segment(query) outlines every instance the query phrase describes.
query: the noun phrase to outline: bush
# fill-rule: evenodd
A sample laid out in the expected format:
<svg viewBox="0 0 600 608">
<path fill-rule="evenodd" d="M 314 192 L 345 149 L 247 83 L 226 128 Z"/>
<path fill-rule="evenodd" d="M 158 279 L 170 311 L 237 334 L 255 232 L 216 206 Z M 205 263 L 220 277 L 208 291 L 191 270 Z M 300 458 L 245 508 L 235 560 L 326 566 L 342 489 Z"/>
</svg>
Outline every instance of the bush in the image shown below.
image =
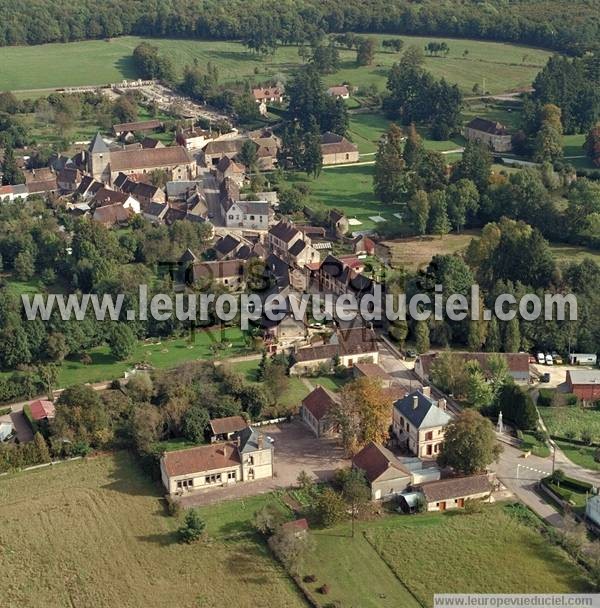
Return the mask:
<svg viewBox="0 0 600 608">
<path fill-rule="evenodd" d="M 325 595 L 329 594 L 330 590 L 330 589 L 329 585 L 325 584 L 320 587 L 319 587 L 317 591 L 323 595 Z"/>
<path fill-rule="evenodd" d="M 180 541 L 188 544 L 199 540 L 203 535 L 205 528 L 205 523 L 200 516 L 199 511 L 195 509 L 190 509 L 185 516 L 184 523 L 178 530 Z"/>
<path fill-rule="evenodd" d="M 594 452 L 594 461 L 596 462 L 600 462 L 600 448 L 596 448 L 596 449 Z"/>
<path fill-rule="evenodd" d="M 9 414 L 12 412 L 12 408 L 8 407 L 6 408 L 0 408 L 0 416 L 4 416 Z"/>
<path fill-rule="evenodd" d="M 592 434 L 588 429 L 584 429 L 581 434 L 581 439 L 586 445 L 590 446 L 593 442 L 593 438 Z"/>
<path fill-rule="evenodd" d="M 547 407 L 551 406 L 553 401 L 554 395 L 554 389 L 541 388 L 538 395 L 537 404 L 539 406 Z"/>
<path fill-rule="evenodd" d="M 578 401 L 577 395 L 573 394 L 566 394 L 564 397 L 565 403 L 570 406 L 572 406 L 577 405 Z"/>
<path fill-rule="evenodd" d="M 305 575 L 303 578 L 303 582 L 308 583 L 312 583 L 316 582 L 317 578 L 316 575 L 312 574 L 310 575 Z"/>
</svg>

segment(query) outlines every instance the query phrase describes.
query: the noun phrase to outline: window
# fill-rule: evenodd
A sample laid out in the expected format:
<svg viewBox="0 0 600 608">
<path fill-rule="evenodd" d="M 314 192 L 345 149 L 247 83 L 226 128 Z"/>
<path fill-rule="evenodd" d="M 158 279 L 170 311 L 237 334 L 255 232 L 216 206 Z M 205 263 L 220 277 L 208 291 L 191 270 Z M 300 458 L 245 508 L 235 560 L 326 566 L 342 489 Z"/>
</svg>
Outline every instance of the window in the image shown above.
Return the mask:
<svg viewBox="0 0 600 608">
<path fill-rule="evenodd" d="M 234 471 L 229 471 L 227 474 L 227 478 L 230 480 L 235 480 L 236 478 L 236 472 Z"/>
<path fill-rule="evenodd" d="M 425 433 L 425 440 L 429 441 L 432 440 L 433 436 L 433 432 L 430 431 Z"/>
<path fill-rule="evenodd" d="M 233 220 L 234 218 L 234 217 L 231 213 L 228 217 L 228 219 Z"/>
<path fill-rule="evenodd" d="M 255 216 L 254 215 L 250 215 L 250 219 L 251 221 L 255 220 Z"/>
<path fill-rule="evenodd" d="M 207 484 L 211 484 L 220 483 L 221 481 L 221 474 L 215 474 L 211 475 L 205 476 L 205 483 Z"/>
</svg>

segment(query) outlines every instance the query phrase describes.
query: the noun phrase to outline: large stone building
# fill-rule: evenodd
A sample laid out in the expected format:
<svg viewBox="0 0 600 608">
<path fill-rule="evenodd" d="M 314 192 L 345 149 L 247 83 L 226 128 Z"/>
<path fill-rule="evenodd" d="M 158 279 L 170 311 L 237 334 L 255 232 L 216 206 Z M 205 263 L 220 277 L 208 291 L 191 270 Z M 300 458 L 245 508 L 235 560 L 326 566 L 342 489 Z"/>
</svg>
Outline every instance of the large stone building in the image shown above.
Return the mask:
<svg viewBox="0 0 600 608">
<path fill-rule="evenodd" d="M 235 434 L 232 441 L 216 443 L 164 453 L 160 461 L 161 477 L 164 485 L 170 495 L 181 495 L 200 490 L 232 485 L 237 483 L 269 478 L 273 477 L 273 445 L 270 439 L 254 429 L 248 427 Z"/>
<path fill-rule="evenodd" d="M 321 137 L 321 148 L 323 165 L 331 165 L 356 162 L 359 160 L 359 152 L 357 146 L 344 137 L 334 133 L 326 132 Z"/>
<path fill-rule="evenodd" d="M 465 139 L 487 145 L 493 152 L 509 152 L 512 148 L 512 137 L 504 125 L 498 122 L 476 117 L 465 126 L 463 133 Z"/>
<path fill-rule="evenodd" d="M 94 138 L 90 146 L 88 154 L 88 171 L 94 179 L 101 181 L 106 184 L 112 184 L 119 174 L 144 176 L 158 170 L 163 170 L 167 172 L 169 181 L 180 181 L 191 180 L 197 176 L 197 163 L 183 146 L 174 146 L 159 148 L 149 148 L 145 149 L 140 147 L 110 149 L 99 133 Z"/>
<path fill-rule="evenodd" d="M 436 401 L 432 399 L 428 388 L 412 392 L 394 403 L 393 414 L 393 432 L 399 443 L 420 458 L 435 459 L 439 455 L 444 438 L 445 429 L 451 418 L 446 409 L 446 404 L 444 400 Z"/>
</svg>

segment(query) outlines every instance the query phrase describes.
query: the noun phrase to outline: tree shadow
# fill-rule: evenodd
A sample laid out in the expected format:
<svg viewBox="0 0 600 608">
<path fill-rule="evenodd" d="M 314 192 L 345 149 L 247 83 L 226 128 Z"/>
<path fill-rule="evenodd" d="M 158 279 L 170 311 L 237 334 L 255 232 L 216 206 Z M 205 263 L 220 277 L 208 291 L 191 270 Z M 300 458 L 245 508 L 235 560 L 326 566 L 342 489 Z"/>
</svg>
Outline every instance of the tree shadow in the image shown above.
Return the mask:
<svg viewBox="0 0 600 608">
<path fill-rule="evenodd" d="M 132 55 L 119 58 L 114 64 L 116 69 L 120 72 L 124 79 L 129 79 L 138 78 L 139 76 L 138 70 L 136 68 Z"/>
<path fill-rule="evenodd" d="M 163 547 L 169 546 L 178 543 L 179 539 L 178 535 L 176 531 L 171 531 L 173 532 L 151 534 L 142 536 L 135 537 L 142 542 L 153 544 Z"/>
</svg>

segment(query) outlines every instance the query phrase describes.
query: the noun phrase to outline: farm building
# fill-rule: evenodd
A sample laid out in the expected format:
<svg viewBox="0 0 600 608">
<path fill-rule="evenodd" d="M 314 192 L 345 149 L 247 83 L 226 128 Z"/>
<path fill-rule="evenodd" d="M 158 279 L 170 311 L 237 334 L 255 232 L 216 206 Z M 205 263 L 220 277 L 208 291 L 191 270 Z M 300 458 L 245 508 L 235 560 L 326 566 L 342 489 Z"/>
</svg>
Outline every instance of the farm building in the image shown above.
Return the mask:
<svg viewBox="0 0 600 608">
<path fill-rule="evenodd" d="M 568 370 L 567 373 L 566 381 L 569 392 L 573 393 L 580 399 L 587 401 L 593 401 L 600 400 L 600 370 Z"/>
<path fill-rule="evenodd" d="M 450 509 L 465 507 L 465 500 L 473 500 L 489 498 L 492 490 L 492 484 L 487 474 L 481 474 L 465 477 L 449 478 L 437 481 L 428 482 L 421 485 L 419 489 L 423 493 L 427 506 L 427 511 L 444 511 Z"/>
<path fill-rule="evenodd" d="M 512 137 L 505 126 L 498 122 L 476 117 L 467 124 L 463 131 L 464 139 L 487 145 L 493 152 L 509 152 L 512 148 Z"/>
</svg>

